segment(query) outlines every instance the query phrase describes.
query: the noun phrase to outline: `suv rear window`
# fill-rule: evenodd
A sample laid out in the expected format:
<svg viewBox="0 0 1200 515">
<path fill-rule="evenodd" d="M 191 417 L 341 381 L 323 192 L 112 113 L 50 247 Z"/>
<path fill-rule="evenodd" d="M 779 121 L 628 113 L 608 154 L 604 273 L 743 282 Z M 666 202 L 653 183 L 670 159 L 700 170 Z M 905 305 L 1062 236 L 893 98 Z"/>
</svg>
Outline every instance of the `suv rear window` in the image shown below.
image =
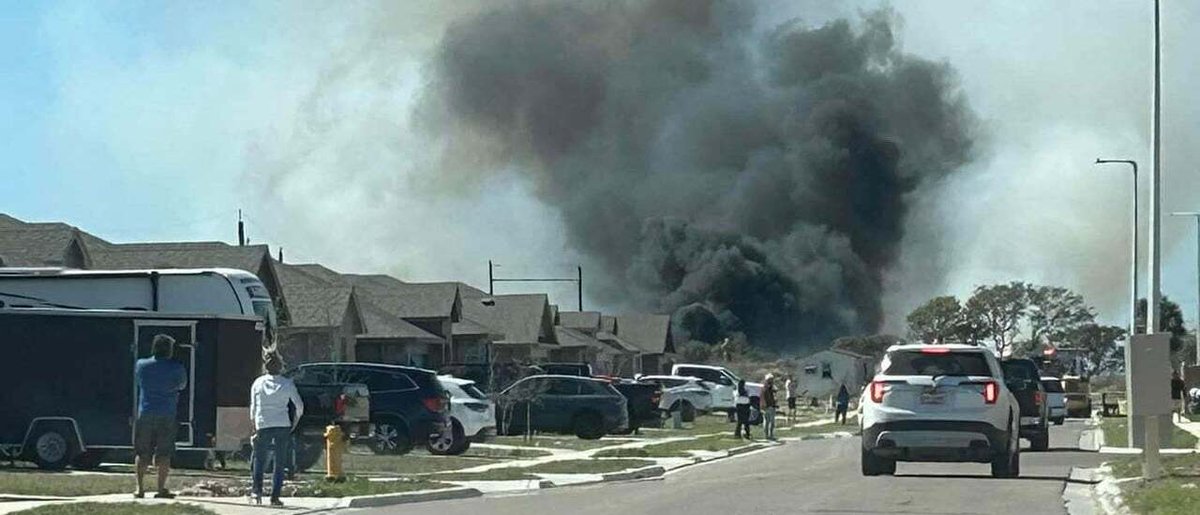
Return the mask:
<svg viewBox="0 0 1200 515">
<path fill-rule="evenodd" d="M 1043 386 L 1046 392 L 1051 393 L 1064 393 L 1064 390 L 1062 386 L 1060 381 L 1056 380 L 1042 380 Z"/>
<path fill-rule="evenodd" d="M 489 398 L 473 384 L 462 385 L 461 389 L 471 397 L 475 399 L 482 400 L 486 400 Z"/>
<path fill-rule="evenodd" d="M 942 375 L 959 376 L 992 376 L 985 356 L 980 352 L 965 352 L 931 353 L 916 351 L 897 351 L 888 356 L 889 364 L 882 374 L 891 375 L 915 375 L 938 376 Z"/>
</svg>

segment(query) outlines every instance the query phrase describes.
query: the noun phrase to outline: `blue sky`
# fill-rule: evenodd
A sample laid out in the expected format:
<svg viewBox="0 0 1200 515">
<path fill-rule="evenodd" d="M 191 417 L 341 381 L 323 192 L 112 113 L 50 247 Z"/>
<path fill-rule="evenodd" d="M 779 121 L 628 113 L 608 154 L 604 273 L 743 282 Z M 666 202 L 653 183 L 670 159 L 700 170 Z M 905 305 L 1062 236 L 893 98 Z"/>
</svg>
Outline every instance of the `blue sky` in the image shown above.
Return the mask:
<svg viewBox="0 0 1200 515">
<path fill-rule="evenodd" d="M 421 73 L 445 23 L 478 3 L 356 0 L 343 2 L 0 1 L 0 210 L 28 220 L 68 222 L 115 241 L 234 239 L 237 209 L 245 209 L 251 240 L 281 246 L 296 261 L 319 261 L 344 271 L 385 271 L 416 280 L 459 279 L 484 284 L 488 257 L 518 273 L 568 274 L 585 259 L 566 246 L 559 220 L 515 174 L 498 174 L 488 183 L 460 185 L 451 193 L 430 190 L 429 143 L 409 137 L 408 113 L 425 82 Z M 1014 279 L 1058 283 L 1081 291 L 1114 323 L 1125 323 L 1128 181 L 1121 172 L 1090 167 L 1097 155 L 1148 159 L 1148 15 L 1139 3 L 1104 4 L 1083 0 L 1055 3 L 1060 15 L 1048 16 L 1042 3 L 897 0 L 890 2 L 905 21 L 899 33 L 907 51 L 947 62 L 958 70 L 964 90 L 983 121 L 985 144 L 979 160 L 916 210 L 908 246 L 937 235 L 954 253 L 934 268 L 944 280 L 929 281 L 930 264 L 903 260 L 889 283 L 888 305 L 893 321 L 918 299 L 946 292 L 963 294 L 976 284 Z M 1200 7 L 1171 3 L 1166 22 L 1165 210 L 1199 208 L 1200 104 L 1194 85 L 1200 62 L 1183 49 L 1199 48 Z M 1194 227 L 1184 220 L 1165 219 L 1164 291 L 1181 302 L 1190 320 L 1196 308 Z M 767 13 L 815 22 L 879 5 L 879 1 L 809 2 L 774 1 Z M 574 294 L 568 290 L 550 293 L 569 305 Z"/>
</svg>

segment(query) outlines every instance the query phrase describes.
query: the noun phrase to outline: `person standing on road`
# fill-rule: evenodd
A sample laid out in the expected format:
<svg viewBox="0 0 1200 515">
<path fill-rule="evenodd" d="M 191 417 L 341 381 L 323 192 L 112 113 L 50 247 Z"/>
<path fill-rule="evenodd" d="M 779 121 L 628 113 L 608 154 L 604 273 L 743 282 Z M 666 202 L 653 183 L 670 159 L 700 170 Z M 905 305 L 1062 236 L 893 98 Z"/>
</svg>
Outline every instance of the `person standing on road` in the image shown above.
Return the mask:
<svg viewBox="0 0 1200 515">
<path fill-rule="evenodd" d="M 280 375 L 284 364 L 278 354 L 271 353 L 266 356 L 264 365 L 266 373 L 255 380 L 250 390 L 250 412 L 255 425 L 255 433 L 252 439 L 252 498 L 255 503 L 261 503 L 264 471 L 268 451 L 273 450 L 275 454 L 272 490 L 270 501 L 271 506 L 282 506 L 280 496 L 284 478 L 284 464 L 290 461 L 291 434 L 304 412 L 304 404 L 293 381 Z M 289 403 L 294 409 L 294 420 L 289 414 Z"/>
<path fill-rule="evenodd" d="M 138 395 L 138 413 L 134 424 L 133 441 L 135 458 L 136 486 L 135 498 L 145 498 L 144 477 L 153 456 L 157 477 L 157 488 L 155 497 L 169 499 L 175 497 L 166 487 L 172 456 L 174 452 L 177 427 L 176 413 L 179 393 L 187 387 L 187 375 L 185 367 L 179 362 L 172 359 L 175 341 L 171 336 L 159 334 L 152 339 L 152 357 L 138 360 L 135 366 L 135 383 Z"/>
<path fill-rule="evenodd" d="M 775 418 L 778 407 L 776 389 L 774 383 L 774 376 L 768 373 L 765 378 L 762 390 L 764 411 L 764 436 L 769 440 L 775 440 Z"/>
<path fill-rule="evenodd" d="M 840 416 L 840 423 L 844 425 L 846 422 L 848 408 L 850 397 L 849 393 L 844 383 L 839 389 L 836 400 L 835 423 L 837 423 Z"/>
<path fill-rule="evenodd" d="M 751 439 L 750 428 L 750 398 L 746 389 L 745 380 L 739 380 L 737 387 L 736 408 L 736 416 L 735 437 L 740 439 L 744 428 L 745 439 Z"/>
<path fill-rule="evenodd" d="M 785 391 L 787 407 L 787 421 L 789 424 L 793 422 L 795 417 L 796 401 L 796 384 L 791 375 L 789 375 L 785 382 Z"/>
<path fill-rule="evenodd" d="M 1171 397 L 1173 405 L 1173 410 L 1181 417 L 1186 411 L 1186 407 L 1184 404 L 1184 393 L 1186 389 L 1186 385 L 1184 381 L 1177 370 L 1172 373 L 1171 386 Z"/>
</svg>

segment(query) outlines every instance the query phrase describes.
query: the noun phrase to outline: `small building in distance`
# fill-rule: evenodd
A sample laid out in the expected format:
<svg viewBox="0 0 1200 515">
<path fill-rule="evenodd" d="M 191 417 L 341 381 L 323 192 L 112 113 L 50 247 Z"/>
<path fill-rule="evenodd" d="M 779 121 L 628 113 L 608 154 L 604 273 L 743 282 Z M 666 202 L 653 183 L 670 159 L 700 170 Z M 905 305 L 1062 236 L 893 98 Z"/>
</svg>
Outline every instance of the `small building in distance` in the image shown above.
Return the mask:
<svg viewBox="0 0 1200 515">
<path fill-rule="evenodd" d="M 799 395 L 820 398 L 825 398 L 836 394 L 841 385 L 845 385 L 854 398 L 874 376 L 875 370 L 879 359 L 842 349 L 831 348 L 800 359 L 794 371 L 797 385 L 796 390 Z"/>
</svg>

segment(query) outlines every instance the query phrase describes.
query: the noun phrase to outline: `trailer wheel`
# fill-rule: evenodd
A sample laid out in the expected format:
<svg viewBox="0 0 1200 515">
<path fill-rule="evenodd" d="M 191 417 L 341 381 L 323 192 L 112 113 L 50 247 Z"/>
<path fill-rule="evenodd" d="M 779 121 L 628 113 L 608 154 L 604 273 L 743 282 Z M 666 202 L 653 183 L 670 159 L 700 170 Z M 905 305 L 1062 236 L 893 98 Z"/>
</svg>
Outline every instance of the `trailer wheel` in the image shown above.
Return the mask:
<svg viewBox="0 0 1200 515">
<path fill-rule="evenodd" d="M 32 433 L 27 441 L 27 452 L 38 467 L 45 470 L 62 470 L 66 468 L 78 452 L 73 432 L 65 429 L 61 424 L 40 424 Z"/>
</svg>

